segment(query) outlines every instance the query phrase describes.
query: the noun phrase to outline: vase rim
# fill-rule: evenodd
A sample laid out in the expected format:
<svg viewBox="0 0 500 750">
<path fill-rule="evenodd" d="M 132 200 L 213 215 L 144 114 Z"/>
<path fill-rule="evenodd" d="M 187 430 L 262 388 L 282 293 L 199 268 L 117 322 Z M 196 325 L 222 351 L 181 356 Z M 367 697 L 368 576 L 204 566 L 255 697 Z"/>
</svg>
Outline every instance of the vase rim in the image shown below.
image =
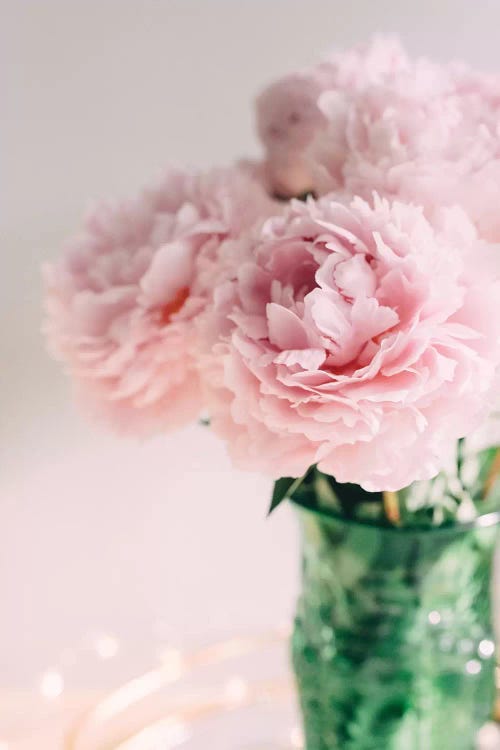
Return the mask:
<svg viewBox="0 0 500 750">
<path fill-rule="evenodd" d="M 478 516 L 470 521 L 456 524 L 450 523 L 439 526 L 410 526 L 384 525 L 342 516 L 329 509 L 315 507 L 295 499 L 288 500 L 299 509 L 321 518 L 335 520 L 348 526 L 378 530 L 384 532 L 403 534 L 447 534 L 460 533 L 475 529 L 481 529 L 500 525 L 500 510 L 492 510 Z"/>
</svg>

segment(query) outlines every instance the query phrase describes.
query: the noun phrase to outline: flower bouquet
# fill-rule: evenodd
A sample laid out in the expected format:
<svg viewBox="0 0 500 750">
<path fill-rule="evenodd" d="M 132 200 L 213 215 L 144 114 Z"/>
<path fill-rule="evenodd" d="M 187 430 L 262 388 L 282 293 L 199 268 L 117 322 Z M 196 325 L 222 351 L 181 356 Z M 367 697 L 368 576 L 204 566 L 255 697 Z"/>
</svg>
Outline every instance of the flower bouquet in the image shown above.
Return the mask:
<svg viewBox="0 0 500 750">
<path fill-rule="evenodd" d="M 271 510 L 287 497 L 297 509 L 303 533 L 303 585 L 291 644 L 304 721 L 307 750 L 472 750 L 478 728 L 490 717 L 494 696 L 495 647 L 491 620 L 490 585 L 500 503 L 500 423 L 496 415 L 500 393 L 500 76 L 478 73 L 459 63 L 443 65 L 409 58 L 396 39 L 376 37 L 366 45 L 328 57 L 271 85 L 256 99 L 257 129 L 266 151 L 262 162 L 243 162 L 203 174 L 173 168 L 132 200 L 102 205 L 90 213 L 80 234 L 70 241 L 61 260 L 46 269 L 46 331 L 52 350 L 70 372 L 79 400 L 89 412 L 121 432 L 143 435 L 173 429 L 202 416 L 225 442 L 236 466 L 264 472 L 275 480 Z"/>
</svg>

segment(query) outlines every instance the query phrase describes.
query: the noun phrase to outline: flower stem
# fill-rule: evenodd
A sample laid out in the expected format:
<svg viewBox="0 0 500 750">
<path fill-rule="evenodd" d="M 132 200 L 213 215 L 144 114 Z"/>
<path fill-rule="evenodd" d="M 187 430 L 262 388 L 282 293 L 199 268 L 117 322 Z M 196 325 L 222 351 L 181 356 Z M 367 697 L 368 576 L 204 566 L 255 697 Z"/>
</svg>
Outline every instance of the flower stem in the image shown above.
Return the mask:
<svg viewBox="0 0 500 750">
<path fill-rule="evenodd" d="M 483 493 L 483 498 L 486 499 L 490 493 L 500 473 L 500 447 L 497 451 L 493 460 L 486 479 L 485 481 Z"/>
<path fill-rule="evenodd" d="M 399 525 L 401 521 L 398 493 L 391 491 L 383 491 L 383 498 L 384 510 L 387 518 L 393 525 Z"/>
</svg>

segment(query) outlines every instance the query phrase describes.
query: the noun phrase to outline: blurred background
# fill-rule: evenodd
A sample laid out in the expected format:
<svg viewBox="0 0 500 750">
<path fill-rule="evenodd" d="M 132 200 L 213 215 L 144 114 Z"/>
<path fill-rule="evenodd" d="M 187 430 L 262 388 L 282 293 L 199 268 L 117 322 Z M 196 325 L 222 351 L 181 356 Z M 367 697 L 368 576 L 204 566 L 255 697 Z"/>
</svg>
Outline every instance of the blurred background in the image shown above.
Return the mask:
<svg viewBox="0 0 500 750">
<path fill-rule="evenodd" d="M 68 689 L 104 687 L 146 667 L 164 645 L 188 646 L 237 632 L 257 632 L 290 619 L 297 585 L 298 565 L 296 531 L 290 510 L 283 508 L 269 521 L 265 516 L 271 485 L 263 478 L 232 470 L 223 448 L 204 427 L 196 427 L 142 444 L 117 439 L 86 423 L 72 405 L 67 381 L 46 353 L 40 333 L 41 313 L 40 265 L 57 254 L 64 238 L 78 226 L 86 205 L 103 196 L 127 196 L 171 162 L 206 167 L 260 154 L 253 128 L 252 98 L 268 81 L 291 69 L 307 65 L 331 47 L 356 43 L 375 31 L 398 31 L 411 52 L 445 59 L 458 56 L 484 68 L 500 68 L 498 52 L 499 0 L 348 0 L 22 0 L 0 0 L 0 117 L 2 198 L 0 220 L 2 247 L 0 282 L 0 415 L 0 696 L 0 725 L 13 720 L 7 696 L 39 693 L 48 669 L 62 675 Z M 116 658 L 113 672 L 96 669 L 103 641 Z M 21 708 L 16 708 L 18 725 L 29 726 Z"/>
</svg>

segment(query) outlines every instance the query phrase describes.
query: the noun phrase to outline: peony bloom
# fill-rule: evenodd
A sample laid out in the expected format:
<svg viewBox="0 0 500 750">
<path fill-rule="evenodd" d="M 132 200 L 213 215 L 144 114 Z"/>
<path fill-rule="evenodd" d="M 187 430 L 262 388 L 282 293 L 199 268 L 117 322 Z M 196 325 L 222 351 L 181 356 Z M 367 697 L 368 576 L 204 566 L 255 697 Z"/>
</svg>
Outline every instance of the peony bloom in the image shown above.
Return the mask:
<svg viewBox="0 0 500 750">
<path fill-rule="evenodd" d="M 69 243 L 62 259 L 46 269 L 47 305 L 46 331 L 52 350 L 66 365 L 76 384 L 78 394 L 90 411 L 121 431 L 140 434 L 178 427 L 195 418 L 200 413 L 201 399 L 196 359 L 197 347 L 195 320 L 204 310 L 212 287 L 223 272 L 223 259 L 230 254 L 235 239 L 262 216 L 269 215 L 272 205 L 262 187 L 242 168 L 199 175 L 170 170 L 158 185 L 127 202 L 101 206 L 90 214 L 81 234 Z"/>
<path fill-rule="evenodd" d="M 353 86 L 345 86 L 346 75 L 331 76 L 329 88 L 325 87 L 318 100 L 318 106 L 327 122 L 326 126 L 318 129 L 301 158 L 307 165 L 314 191 L 323 194 L 340 189 L 369 198 L 373 190 L 387 196 L 422 205 L 431 219 L 434 206 L 461 205 L 473 220 L 484 238 L 493 241 L 500 241 L 500 220 L 497 208 L 500 200 L 500 77 L 477 73 L 457 64 L 439 65 L 424 59 L 413 61 L 400 57 L 398 63 L 371 77 L 364 75 L 362 65 Z M 347 53 L 344 68 L 358 69 L 348 63 L 353 53 Z"/>
<path fill-rule="evenodd" d="M 396 38 L 376 36 L 367 44 L 330 56 L 317 65 L 279 80 L 262 93 L 257 102 L 258 132 L 265 147 L 270 180 L 277 192 L 288 196 L 308 191 L 320 195 L 340 190 L 369 199 L 374 190 L 385 196 L 423 205 L 430 219 L 435 206 L 459 204 L 470 215 L 484 239 L 500 241 L 500 214 L 497 209 L 500 201 L 500 77 L 476 72 L 456 63 L 442 65 L 424 59 L 410 60 Z"/>
<path fill-rule="evenodd" d="M 500 248 L 478 240 L 474 226 L 460 209 L 443 210 L 432 225 L 416 206 L 374 198 L 371 204 L 357 198 L 342 204 L 327 196 L 317 201 L 293 201 L 285 215 L 268 220 L 235 275 L 235 279 L 220 286 L 212 312 L 219 321 L 226 313 L 233 325 L 213 348 L 213 367 L 204 371 L 213 428 L 226 440 L 235 463 L 244 468 L 264 471 L 274 477 L 302 475 L 312 463 L 341 482 L 360 484 L 369 491 L 397 490 L 417 480 L 430 478 L 440 470 L 454 441 L 480 425 L 488 408 L 500 358 L 498 322 L 500 314 Z"/>
<path fill-rule="evenodd" d="M 333 55 L 318 65 L 286 76 L 267 87 L 256 100 L 256 119 L 258 135 L 266 150 L 268 174 L 269 180 L 276 193 L 285 197 L 296 196 L 315 189 L 314 164 L 308 157 L 308 149 L 315 137 L 327 127 L 329 120 L 320 105 L 322 92 L 339 89 L 349 91 L 370 84 L 376 84 L 383 76 L 409 64 L 404 52 L 398 40 L 391 37 L 375 36 L 369 44 L 357 47 L 345 53 Z"/>
</svg>

